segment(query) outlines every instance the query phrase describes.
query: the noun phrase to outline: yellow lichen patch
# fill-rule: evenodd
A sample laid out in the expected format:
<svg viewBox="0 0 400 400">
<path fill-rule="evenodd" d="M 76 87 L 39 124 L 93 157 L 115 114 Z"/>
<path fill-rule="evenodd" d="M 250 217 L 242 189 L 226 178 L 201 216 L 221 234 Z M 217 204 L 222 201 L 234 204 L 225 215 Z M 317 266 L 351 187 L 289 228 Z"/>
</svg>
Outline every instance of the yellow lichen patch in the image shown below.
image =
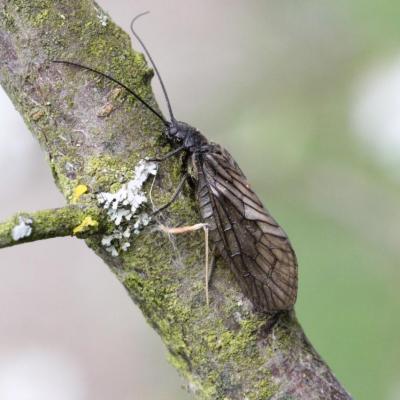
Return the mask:
<svg viewBox="0 0 400 400">
<path fill-rule="evenodd" d="M 91 229 L 89 228 L 97 227 L 99 223 L 90 216 L 86 216 L 81 223 L 73 229 L 73 234 L 76 235 L 80 233 L 86 232 L 87 231 Z"/>
<path fill-rule="evenodd" d="M 71 196 L 71 203 L 73 204 L 77 203 L 77 202 L 82 195 L 88 191 L 88 187 L 86 185 L 82 184 L 79 185 L 75 187 Z"/>
</svg>

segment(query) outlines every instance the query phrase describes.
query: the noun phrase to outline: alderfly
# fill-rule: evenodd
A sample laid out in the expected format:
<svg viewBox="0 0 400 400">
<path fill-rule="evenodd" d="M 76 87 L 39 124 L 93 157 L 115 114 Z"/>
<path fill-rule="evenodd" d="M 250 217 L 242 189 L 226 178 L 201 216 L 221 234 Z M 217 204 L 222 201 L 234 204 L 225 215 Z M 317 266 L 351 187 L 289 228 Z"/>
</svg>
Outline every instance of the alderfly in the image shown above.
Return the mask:
<svg viewBox="0 0 400 400">
<path fill-rule="evenodd" d="M 164 123 L 166 136 L 175 146 L 174 150 L 155 161 L 162 161 L 181 152 L 186 152 L 188 161 L 194 171 L 195 191 L 203 223 L 208 225 L 209 237 L 217 252 L 231 269 L 242 291 L 252 302 L 257 310 L 267 312 L 291 309 L 296 301 L 297 291 L 297 260 L 287 235 L 262 204 L 258 197 L 251 188 L 245 176 L 231 155 L 219 145 L 211 142 L 194 127 L 175 119 L 167 92 L 160 74 L 148 50 L 133 28 L 134 23 L 143 13 L 134 18 L 131 24 L 132 33 L 139 42 L 150 61 L 159 80 L 167 104 L 170 120 L 167 120 L 134 91 L 112 77 L 92 68 L 69 61 L 53 61 L 79 67 L 93 72 L 107 78 L 125 89 Z M 166 209 L 178 195 L 189 175 L 185 173 L 171 201 L 156 211 Z"/>
</svg>

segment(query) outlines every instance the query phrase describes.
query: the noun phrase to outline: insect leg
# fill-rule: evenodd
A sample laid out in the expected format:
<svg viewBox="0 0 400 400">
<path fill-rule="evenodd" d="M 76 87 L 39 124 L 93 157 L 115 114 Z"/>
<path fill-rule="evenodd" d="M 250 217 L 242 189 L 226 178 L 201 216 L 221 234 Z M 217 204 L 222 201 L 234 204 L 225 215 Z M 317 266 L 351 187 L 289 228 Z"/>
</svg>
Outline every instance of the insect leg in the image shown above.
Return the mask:
<svg viewBox="0 0 400 400">
<path fill-rule="evenodd" d="M 177 188 L 170 201 L 169 201 L 165 204 L 159 208 L 152 212 L 151 216 L 155 215 L 163 210 L 167 208 L 175 201 L 179 194 L 182 190 L 184 184 L 188 177 L 188 173 L 185 173 L 180 182 Z"/>
<path fill-rule="evenodd" d="M 211 258 L 209 266 L 209 271 L 207 279 L 208 283 L 207 281 L 208 286 L 210 286 L 211 281 L 216 265 L 215 244 L 211 250 Z"/>
<path fill-rule="evenodd" d="M 170 158 L 184 150 L 186 148 L 183 146 L 181 146 L 164 155 L 160 157 L 156 158 L 146 158 L 146 161 L 161 162 L 166 160 Z"/>
<path fill-rule="evenodd" d="M 159 229 L 163 232 L 170 234 L 181 234 L 196 231 L 200 229 L 204 229 L 208 227 L 209 226 L 205 223 L 199 223 L 191 226 L 173 227 L 168 227 L 163 225 L 159 225 Z"/>
<path fill-rule="evenodd" d="M 209 233 L 207 225 L 206 227 L 202 228 L 204 229 L 205 239 L 205 283 L 206 303 L 208 307 L 209 305 L 209 289 L 208 285 L 209 281 Z"/>
<path fill-rule="evenodd" d="M 161 225 L 159 226 L 160 230 L 169 234 L 180 234 L 195 231 L 199 229 L 203 229 L 205 237 L 205 276 L 204 278 L 205 282 L 206 305 L 209 306 L 209 295 L 208 286 L 210 273 L 209 272 L 209 231 L 207 223 L 199 223 L 191 226 L 185 226 L 181 227 L 171 228 Z"/>
</svg>

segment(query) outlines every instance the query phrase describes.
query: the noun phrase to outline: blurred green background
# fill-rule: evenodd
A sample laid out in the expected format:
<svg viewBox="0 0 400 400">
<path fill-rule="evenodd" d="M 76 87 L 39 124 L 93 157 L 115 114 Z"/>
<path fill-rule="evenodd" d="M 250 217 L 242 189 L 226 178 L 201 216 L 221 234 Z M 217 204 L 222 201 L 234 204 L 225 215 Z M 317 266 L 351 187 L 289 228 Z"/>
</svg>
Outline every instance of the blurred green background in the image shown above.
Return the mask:
<svg viewBox="0 0 400 400">
<path fill-rule="evenodd" d="M 212 0 L 134 1 L 116 1 L 102 0 L 98 3 L 109 12 L 111 18 L 127 30 L 131 17 L 148 8 L 153 14 L 138 23 L 138 29 L 156 59 L 166 83 L 177 117 L 194 125 L 210 138 L 229 148 L 270 211 L 288 233 L 299 259 L 300 280 L 297 315 L 308 337 L 349 392 L 357 399 L 400 400 L 400 170 L 400 3 L 394 0 L 268 1 Z M 86 385 L 81 394 L 68 399 L 138 398 L 143 399 L 187 399 L 191 397 L 181 390 L 175 372 L 166 364 L 159 339 L 152 333 L 120 287 L 94 256 L 86 272 L 65 265 L 64 288 L 54 289 L 58 281 L 47 249 L 54 245 L 69 246 L 77 241 L 63 240 L 25 246 L 30 252 L 45 245 L 46 262 L 26 255 L 25 270 L 37 272 L 49 263 L 45 279 L 52 279 L 53 292 L 38 281 L 38 289 L 45 296 L 60 297 L 57 301 L 70 310 L 75 326 L 81 326 L 80 334 L 51 344 L 68 353 L 84 371 Z M 53 185 L 44 161 L 39 173 L 29 163 L 36 166 L 43 157 L 35 146 L 35 156 L 21 168 L 21 183 L 13 176 L 13 188 L 19 185 L 26 191 L 25 180 L 48 181 L 48 187 L 39 189 L 49 200 Z M 29 321 L 29 336 L 37 329 L 36 345 L 48 346 L 48 335 L 59 311 L 42 306 L 46 314 L 46 325 Z M 23 251 L 11 249 L 1 254 L 2 284 L 16 289 L 25 275 L 10 281 L 10 265 Z M 10 186 L 3 200 L 13 207 L 2 206 L 2 218 L 19 209 L 31 209 L 36 192 L 32 191 L 24 205 Z M 0 317 L 1 331 L 9 330 L 9 336 L 0 338 L 3 346 L 23 348 L 26 338 L 17 343 L 13 329 L 20 327 L 23 319 L 11 322 Z M 26 303 L 19 305 L 29 315 L 35 312 L 29 308 L 36 296 L 27 296 Z M 110 315 L 104 323 L 105 309 L 115 310 L 117 302 L 121 315 Z M 159 103 L 164 103 L 157 84 L 153 82 Z M 54 200 L 48 207 L 64 203 L 55 193 Z M 90 294 L 87 288 L 94 280 L 99 284 Z M 94 333 L 100 344 L 92 349 Z M 103 364 L 104 356 L 113 361 L 108 365 Z M 87 250 L 82 246 L 82 257 L 87 257 Z M 33 284 L 29 282 L 23 290 L 29 291 Z M 45 202 L 43 194 L 36 208 Z M 53 263 L 60 259 L 57 249 Z M 22 139 L 12 139 L 28 142 L 28 134 Z M 71 306 L 71 298 L 80 300 Z"/>
</svg>

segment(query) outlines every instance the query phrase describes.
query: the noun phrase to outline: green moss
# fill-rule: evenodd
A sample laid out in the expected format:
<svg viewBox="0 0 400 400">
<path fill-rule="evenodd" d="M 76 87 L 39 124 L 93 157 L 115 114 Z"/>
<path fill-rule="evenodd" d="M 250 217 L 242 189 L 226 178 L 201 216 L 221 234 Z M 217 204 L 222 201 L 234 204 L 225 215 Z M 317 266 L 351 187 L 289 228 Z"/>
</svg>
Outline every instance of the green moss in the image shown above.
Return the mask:
<svg viewBox="0 0 400 400">
<path fill-rule="evenodd" d="M 90 177 L 90 186 L 94 192 L 105 191 L 114 191 L 118 190 L 123 182 L 126 182 L 133 178 L 134 170 L 134 166 L 139 162 L 139 157 L 135 152 L 131 156 L 124 160 L 119 157 L 116 157 L 108 155 L 95 156 L 88 158 L 87 162 L 85 165 L 85 175 Z"/>
<path fill-rule="evenodd" d="M 36 26 L 41 26 L 46 19 L 47 21 L 47 19 L 49 15 L 49 11 L 48 9 L 44 9 L 38 13 L 33 17 L 33 25 Z"/>
<path fill-rule="evenodd" d="M 256 356 L 257 351 L 256 346 L 256 339 L 255 334 L 264 322 L 254 318 L 242 321 L 240 324 L 241 328 L 239 332 L 227 331 L 223 332 L 216 345 L 220 347 L 219 349 L 222 354 L 222 359 L 225 360 L 235 358 L 241 355 L 251 356 Z"/>
<path fill-rule="evenodd" d="M 285 352 L 293 348 L 294 344 L 298 339 L 297 334 L 299 326 L 295 316 L 291 314 L 294 312 L 287 312 L 286 314 L 282 314 L 280 321 L 275 327 L 274 333 L 276 340 L 275 340 L 279 349 Z"/>
<path fill-rule="evenodd" d="M 9 31 L 14 32 L 16 28 L 15 20 L 13 16 L 9 13 L 7 12 L 6 7 L 5 5 L 4 7 L 0 12 L 0 20 L 3 21 L 5 26 Z"/>
<path fill-rule="evenodd" d="M 75 103 L 73 98 L 71 97 L 69 97 L 65 99 L 66 104 L 71 110 L 74 107 Z"/>
<path fill-rule="evenodd" d="M 88 56 L 92 58 L 101 59 L 105 54 L 109 54 L 112 47 L 110 49 L 109 43 L 106 39 L 106 38 L 102 36 L 98 36 L 98 37 L 91 40 L 88 49 L 87 47 L 88 55 Z"/>
<path fill-rule="evenodd" d="M 77 179 L 72 179 L 67 176 L 63 167 L 62 169 L 60 164 L 50 160 L 50 165 L 54 180 L 57 186 L 67 199 L 70 199 L 72 195 L 74 187 L 76 187 L 79 183 Z"/>
<path fill-rule="evenodd" d="M 152 307 L 146 306 L 146 314 L 150 316 L 151 324 L 157 329 L 170 351 L 169 360 L 198 390 L 202 398 L 209 399 L 221 399 L 226 398 L 226 388 L 223 383 L 224 365 L 231 363 L 238 363 L 242 366 L 247 366 L 243 373 L 258 373 L 260 377 L 257 392 L 269 397 L 248 397 L 254 399 L 269 398 L 275 389 L 266 377 L 266 372 L 262 367 L 265 360 L 261 359 L 257 347 L 256 333 L 265 322 L 263 319 L 255 316 L 242 320 L 238 329 L 234 331 L 225 327 L 222 321 L 207 320 L 206 316 L 210 313 L 210 309 L 205 305 L 198 308 L 195 312 L 187 307 L 182 307 L 182 302 L 178 295 L 178 288 L 169 281 L 169 264 L 164 263 L 169 254 L 161 253 L 162 257 L 153 258 L 154 251 L 147 252 L 147 245 L 141 241 L 136 244 L 136 248 L 145 249 L 145 255 L 141 252 L 140 257 L 133 253 L 122 258 L 129 257 L 129 263 L 124 262 L 123 265 L 131 265 L 136 272 L 124 273 L 124 283 L 130 293 L 134 293 L 135 300 L 140 304 L 144 302 Z M 196 331 L 189 333 L 182 330 L 182 326 L 191 326 L 193 317 L 198 318 L 199 314 L 204 316 L 203 322 L 200 326 L 197 319 Z M 193 370 L 203 370 L 204 375 L 200 378 L 192 375 Z M 210 360 L 210 354 L 218 361 L 214 364 Z"/>
<path fill-rule="evenodd" d="M 56 18 L 56 9 L 53 2 L 49 0 L 40 0 L 32 2 L 28 2 L 20 0 L 16 0 L 12 2 L 12 6 L 17 10 L 20 16 L 27 18 L 34 28 L 38 28 L 59 19 L 60 18 Z"/>
<path fill-rule="evenodd" d="M 269 374 L 267 370 L 265 370 L 265 379 L 262 380 L 257 383 L 252 391 L 248 393 L 247 398 L 250 400 L 266 400 L 270 399 L 273 395 L 277 393 L 278 387 L 278 386 L 273 383 L 269 378 L 268 380 L 268 374 Z"/>
</svg>

